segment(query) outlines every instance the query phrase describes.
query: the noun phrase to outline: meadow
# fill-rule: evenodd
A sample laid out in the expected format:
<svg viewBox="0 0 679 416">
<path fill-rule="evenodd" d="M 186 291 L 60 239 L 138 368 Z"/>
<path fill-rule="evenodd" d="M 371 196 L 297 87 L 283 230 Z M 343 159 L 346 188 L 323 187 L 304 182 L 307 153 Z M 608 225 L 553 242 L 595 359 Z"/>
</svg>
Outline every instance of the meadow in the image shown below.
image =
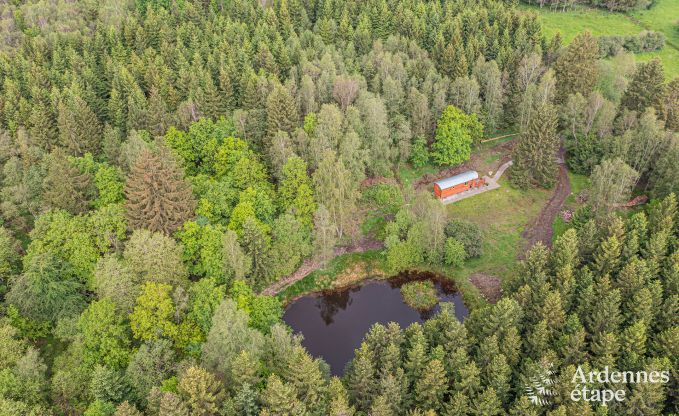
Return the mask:
<svg viewBox="0 0 679 416">
<path fill-rule="evenodd" d="M 612 13 L 602 9 L 579 6 L 565 11 L 557 11 L 544 7 L 521 5 L 522 9 L 532 11 L 539 14 L 545 35 L 551 39 L 557 32 L 561 34 L 564 43 L 568 43 L 580 33 L 588 30 L 595 36 L 626 35 L 635 35 L 644 30 L 651 30 L 664 33 L 667 39 L 665 47 L 658 51 L 639 54 L 635 55 L 639 61 L 646 61 L 658 57 L 662 60 L 668 78 L 679 76 L 679 29 L 676 22 L 679 17 L 679 1 L 673 0 L 656 0 L 655 4 L 647 10 L 637 11 L 630 13 Z"/>
</svg>

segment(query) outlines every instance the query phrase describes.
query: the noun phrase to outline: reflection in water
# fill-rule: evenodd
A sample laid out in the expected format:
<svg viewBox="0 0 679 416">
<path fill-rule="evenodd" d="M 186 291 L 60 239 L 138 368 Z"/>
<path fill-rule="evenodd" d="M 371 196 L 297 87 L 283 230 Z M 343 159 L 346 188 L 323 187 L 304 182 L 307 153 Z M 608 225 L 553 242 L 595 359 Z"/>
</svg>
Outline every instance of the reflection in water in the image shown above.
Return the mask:
<svg viewBox="0 0 679 416">
<path fill-rule="evenodd" d="M 320 311 L 320 315 L 327 326 L 333 323 L 333 316 L 340 310 L 345 310 L 351 304 L 351 299 L 350 292 L 357 290 L 358 289 L 349 289 L 351 290 L 329 292 L 321 296 L 316 297 L 316 306 Z"/>
<path fill-rule="evenodd" d="M 414 322 L 422 322 L 435 314 L 440 309 L 438 305 L 429 311 L 416 311 L 404 303 L 399 288 L 405 282 L 432 276 L 430 275 L 396 277 L 387 281 L 370 281 L 360 286 L 347 289 L 303 297 L 291 303 L 287 308 L 283 318 L 294 330 L 304 335 L 303 344 L 312 355 L 323 358 L 330 366 L 332 373 L 338 375 L 342 373 L 345 365 L 353 356 L 354 350 L 359 347 L 364 335 L 374 323 L 396 322 L 403 328 Z M 435 281 L 441 302 L 453 302 L 456 317 L 461 320 L 469 313 L 462 301 L 461 297 L 451 284 Z"/>
</svg>

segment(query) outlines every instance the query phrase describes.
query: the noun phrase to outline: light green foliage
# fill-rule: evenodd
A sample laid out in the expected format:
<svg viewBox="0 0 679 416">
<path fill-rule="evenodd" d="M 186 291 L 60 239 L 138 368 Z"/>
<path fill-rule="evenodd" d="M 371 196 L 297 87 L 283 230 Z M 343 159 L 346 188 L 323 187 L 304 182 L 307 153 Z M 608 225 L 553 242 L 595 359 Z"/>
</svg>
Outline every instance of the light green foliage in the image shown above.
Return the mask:
<svg viewBox="0 0 679 416">
<path fill-rule="evenodd" d="M 143 343 L 131 358 L 128 366 L 126 372 L 130 384 L 137 396 L 146 398 L 153 387 L 159 385 L 170 376 L 172 371 L 176 365 L 176 355 L 169 340 L 160 340 Z"/>
<path fill-rule="evenodd" d="M 187 284 L 187 272 L 186 267 L 182 262 L 182 247 L 175 242 L 175 240 L 159 232 L 153 233 L 147 230 L 135 230 L 127 243 L 123 252 L 123 258 L 131 271 L 140 282 L 154 282 L 172 285 L 179 285 L 183 286 Z"/>
<path fill-rule="evenodd" d="M 100 253 L 95 244 L 91 231 L 87 225 L 87 218 L 82 216 L 73 216 L 63 211 L 50 211 L 39 218 L 31 234 L 32 241 L 29 246 L 27 256 L 31 257 L 48 253 L 53 254 L 68 262 L 81 281 L 85 283 L 90 283 L 95 264 Z"/>
<path fill-rule="evenodd" d="M 483 126 L 474 114 L 468 115 L 463 112 L 459 109 L 453 106 L 447 106 L 437 123 L 436 133 L 434 142 L 432 146 L 432 158 L 434 162 L 440 165 L 456 165 L 462 163 L 470 158 L 472 143 L 478 142 L 483 136 Z"/>
<path fill-rule="evenodd" d="M 216 414 L 220 408 L 224 397 L 223 387 L 221 382 L 216 379 L 214 375 L 199 367 L 190 367 L 181 378 L 179 384 L 179 392 L 188 406 L 192 414 L 197 415 L 207 415 Z"/>
<path fill-rule="evenodd" d="M 202 363 L 207 369 L 223 376 L 229 377 L 232 373 L 233 359 L 244 350 L 252 357 L 259 357 L 264 339 L 260 332 L 247 326 L 249 321 L 247 312 L 238 309 L 235 302 L 229 298 L 221 302 L 214 314 L 211 329 L 202 348 Z"/>
<path fill-rule="evenodd" d="M 153 282 L 148 282 L 142 286 L 141 292 L 134 310 L 130 316 L 130 327 L 135 338 L 144 341 L 156 340 L 162 338 L 167 338 L 172 339 L 178 335 L 178 330 L 177 325 L 174 320 L 176 309 L 171 294 L 172 288 L 170 285 Z"/>
<path fill-rule="evenodd" d="M 211 278 L 204 278 L 192 285 L 189 290 L 189 311 L 187 315 L 187 319 L 193 320 L 201 330 L 205 337 L 209 331 L 212 323 L 212 317 L 217 307 L 225 296 L 225 289 L 224 285 L 219 285 L 215 279 Z"/>
<path fill-rule="evenodd" d="M 272 230 L 271 264 L 270 275 L 273 279 L 293 273 L 301 263 L 303 259 L 309 255 L 312 250 L 309 231 L 301 223 L 296 217 L 290 214 L 283 214 L 275 220 Z"/>
<path fill-rule="evenodd" d="M 100 299 L 107 299 L 115 303 L 119 311 L 125 314 L 129 314 L 132 310 L 138 295 L 139 287 L 139 279 L 129 268 L 126 263 L 114 255 L 107 255 L 99 259 L 94 272 L 93 285 L 95 291 Z"/>
<path fill-rule="evenodd" d="M 84 364 L 90 366 L 97 364 L 105 365 L 111 368 L 122 368 L 127 365 L 128 357 L 130 353 L 130 338 L 127 326 L 124 319 L 116 309 L 116 305 L 108 300 L 100 300 L 90 304 L 80 317 L 78 323 L 78 330 L 82 335 L 82 340 L 84 348 Z"/>
<path fill-rule="evenodd" d="M 242 280 L 236 280 L 229 292 L 229 296 L 236 304 L 239 310 L 245 311 L 249 317 L 249 325 L 265 333 L 269 332 L 272 325 L 280 321 L 283 314 L 283 309 L 280 300 L 275 297 L 263 295 L 256 295 L 248 285 Z"/>
<path fill-rule="evenodd" d="M 178 231 L 177 236 L 182 243 L 184 264 L 188 265 L 189 274 L 211 278 L 223 283 L 228 283 L 224 279 L 230 276 L 225 269 L 225 261 L 223 257 L 223 236 L 225 231 L 224 227 L 218 225 L 214 226 L 209 224 L 201 226 L 196 221 L 189 221 L 184 224 L 182 228 Z"/>
<path fill-rule="evenodd" d="M 94 202 L 95 206 L 99 207 L 121 202 L 124 198 L 124 180 L 119 170 L 102 163 L 96 171 L 94 178 L 94 182 L 98 192 L 98 197 Z"/>
<path fill-rule="evenodd" d="M 401 286 L 400 290 L 406 304 L 418 310 L 429 310 L 439 302 L 438 294 L 433 282 L 428 280 L 426 281 L 419 281 L 409 282 Z"/>
<path fill-rule="evenodd" d="M 283 315 L 283 308 L 280 302 L 276 297 L 268 296 L 256 296 L 252 301 L 250 315 L 250 323 L 252 327 L 258 329 L 263 332 L 268 332 L 273 324 L 280 322 Z"/>
<path fill-rule="evenodd" d="M 463 243 L 462 243 L 454 238 L 450 237 L 446 239 L 445 248 L 445 262 L 450 265 L 458 267 L 462 266 L 467 255 Z"/>
<path fill-rule="evenodd" d="M 313 215 L 316 209 L 316 205 L 311 188 L 311 182 L 307 170 L 307 165 L 304 160 L 296 156 L 289 158 L 283 167 L 282 172 L 282 179 L 278 190 L 281 207 L 283 211 L 291 210 L 300 222 L 306 226 L 310 226 L 312 221 Z"/>
<path fill-rule="evenodd" d="M 87 409 L 82 416 L 113 416 L 115 412 L 116 408 L 112 403 L 99 400 L 95 400 Z"/>
<path fill-rule="evenodd" d="M 7 282 L 9 278 L 17 272 L 20 258 L 18 250 L 18 244 L 9 231 L 4 227 L 0 226 L 0 293 L 4 293 L 3 287 Z"/>
<path fill-rule="evenodd" d="M 175 152 L 179 155 L 182 160 L 182 164 L 187 174 L 193 176 L 199 173 L 213 174 L 215 165 L 215 157 L 217 154 L 217 150 L 224 140 L 224 138 L 233 136 L 235 129 L 231 120 L 222 117 L 215 122 L 208 118 L 203 118 L 192 124 L 186 132 L 180 131 L 173 127 L 169 129 L 164 138 L 165 142 Z"/>
<path fill-rule="evenodd" d="M 414 168 L 419 168 L 425 166 L 429 163 L 430 154 L 427 148 L 427 144 L 426 140 L 422 137 L 417 137 L 414 141 L 411 150 L 411 154 L 410 161 Z"/>
</svg>

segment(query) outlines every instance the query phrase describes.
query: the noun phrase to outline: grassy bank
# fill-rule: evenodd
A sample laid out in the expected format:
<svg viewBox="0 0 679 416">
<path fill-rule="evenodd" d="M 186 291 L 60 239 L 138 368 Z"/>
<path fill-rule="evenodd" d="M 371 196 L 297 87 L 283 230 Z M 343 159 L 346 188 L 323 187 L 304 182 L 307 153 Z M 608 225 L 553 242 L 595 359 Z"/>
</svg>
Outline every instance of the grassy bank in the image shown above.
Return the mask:
<svg viewBox="0 0 679 416">
<path fill-rule="evenodd" d="M 581 204 L 577 203 L 577 195 L 583 190 L 589 186 L 589 178 L 586 176 L 569 172 L 568 175 L 570 181 L 571 193 L 564 203 L 563 210 L 568 209 L 575 211 Z M 563 234 L 570 226 L 559 215 L 554 219 L 553 228 L 554 232 L 552 240 L 553 241 L 559 236 Z"/>
<path fill-rule="evenodd" d="M 451 218 L 458 218 L 478 224 L 484 234 L 483 253 L 481 257 L 468 260 L 461 268 L 422 266 L 421 271 L 433 272 L 453 280 L 461 292 L 466 305 L 471 309 L 485 303 L 477 289 L 468 279 L 473 273 L 482 273 L 502 279 L 514 271 L 516 260 L 522 245 L 521 235 L 527 223 L 536 216 L 551 194 L 551 190 L 519 190 L 510 186 L 507 179 L 501 180 L 502 188 L 484 193 L 447 206 L 447 210 Z M 308 293 L 351 286 L 369 278 L 387 278 L 392 275 L 387 272 L 385 256 L 383 250 L 373 250 L 365 252 L 341 255 L 330 261 L 324 269 L 315 271 L 282 291 L 278 296 L 285 302 Z"/>
</svg>

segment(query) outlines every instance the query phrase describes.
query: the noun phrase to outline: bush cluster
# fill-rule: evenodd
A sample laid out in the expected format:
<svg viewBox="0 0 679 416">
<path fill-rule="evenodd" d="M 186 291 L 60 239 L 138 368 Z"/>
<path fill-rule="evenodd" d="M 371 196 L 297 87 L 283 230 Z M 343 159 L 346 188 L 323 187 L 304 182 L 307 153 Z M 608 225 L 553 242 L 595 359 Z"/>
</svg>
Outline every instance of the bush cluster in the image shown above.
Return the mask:
<svg viewBox="0 0 679 416">
<path fill-rule="evenodd" d="M 643 31 L 637 35 L 621 36 L 617 35 L 613 36 L 602 36 L 598 38 L 600 56 L 603 58 L 614 56 L 618 54 L 624 50 L 629 52 L 636 53 L 649 52 L 658 50 L 664 47 L 666 39 L 664 34 L 660 32 L 650 31 Z"/>
<path fill-rule="evenodd" d="M 411 307 L 418 310 L 428 310 L 435 306 L 439 300 L 437 291 L 433 283 L 428 280 L 423 281 L 415 281 L 404 284 L 400 289 L 405 303 Z"/>
</svg>

